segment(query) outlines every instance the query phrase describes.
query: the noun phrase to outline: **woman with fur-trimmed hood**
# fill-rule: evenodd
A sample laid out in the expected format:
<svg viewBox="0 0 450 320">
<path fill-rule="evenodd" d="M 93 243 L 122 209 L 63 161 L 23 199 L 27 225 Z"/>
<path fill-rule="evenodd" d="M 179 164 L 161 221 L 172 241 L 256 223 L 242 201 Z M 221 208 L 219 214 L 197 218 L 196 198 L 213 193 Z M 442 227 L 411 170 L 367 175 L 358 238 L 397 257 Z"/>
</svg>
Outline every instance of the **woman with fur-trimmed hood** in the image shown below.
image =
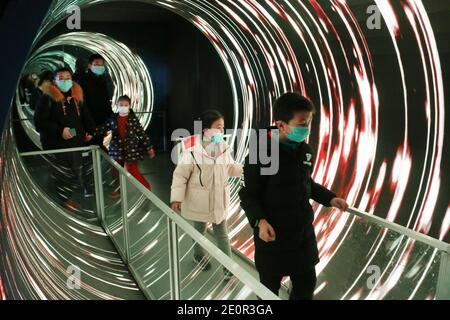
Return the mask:
<svg viewBox="0 0 450 320">
<path fill-rule="evenodd" d="M 42 87 L 43 95 L 38 104 L 34 115 L 35 126 L 41 137 L 42 148 L 47 150 L 54 149 L 80 147 L 84 146 L 87 140 L 92 139 L 89 135 L 95 129 L 95 125 L 87 109 L 83 107 L 84 96 L 82 88 L 76 83 L 72 81 L 72 74 L 70 70 L 66 68 L 60 68 L 55 73 L 55 81 L 44 83 Z"/>
<path fill-rule="evenodd" d="M 82 147 L 93 137 L 90 135 L 95 129 L 95 125 L 88 111 L 83 105 L 84 98 L 83 91 L 79 85 L 72 81 L 72 72 L 66 68 L 62 68 L 55 71 L 54 81 L 44 83 L 42 86 L 43 95 L 37 105 L 34 117 L 36 130 L 40 133 L 40 137 L 43 149 L 48 150 Z M 53 168 L 51 174 L 54 190 L 58 197 L 68 209 L 75 210 L 80 208 L 80 204 L 71 198 L 73 188 L 81 188 L 86 195 L 89 194 L 89 186 L 84 183 L 83 163 L 81 152 L 70 152 L 68 153 L 55 154 L 54 160 L 51 164 Z"/>
</svg>

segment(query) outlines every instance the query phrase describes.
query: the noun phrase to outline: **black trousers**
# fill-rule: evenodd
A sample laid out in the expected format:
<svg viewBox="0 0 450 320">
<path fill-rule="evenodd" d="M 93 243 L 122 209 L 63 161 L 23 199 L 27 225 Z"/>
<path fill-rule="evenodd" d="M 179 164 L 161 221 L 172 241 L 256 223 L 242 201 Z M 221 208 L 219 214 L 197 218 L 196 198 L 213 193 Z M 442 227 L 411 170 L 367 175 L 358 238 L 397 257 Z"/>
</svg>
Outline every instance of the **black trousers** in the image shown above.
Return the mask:
<svg viewBox="0 0 450 320">
<path fill-rule="evenodd" d="M 73 192 L 77 191 L 81 192 L 85 187 L 86 173 L 83 169 L 83 160 L 81 152 L 72 152 L 66 153 L 54 154 L 51 163 L 51 170 L 50 175 L 51 187 L 59 200 L 63 202 L 69 200 L 72 196 Z"/>
<path fill-rule="evenodd" d="M 298 273 L 289 275 L 292 283 L 292 290 L 289 299 L 292 300 L 312 300 L 317 281 L 316 273 L 314 267 L 312 269 Z M 260 272 L 260 282 L 264 285 L 271 291 L 278 296 L 282 280 L 284 275 L 278 274 Z"/>
<path fill-rule="evenodd" d="M 258 229 L 254 230 L 255 256 L 255 265 L 259 273 L 261 283 L 277 295 L 281 285 L 281 281 L 284 276 L 289 276 L 291 280 L 293 288 L 290 297 L 291 300 L 312 300 L 317 280 L 315 270 L 315 266 L 319 261 L 319 256 L 315 234 L 312 224 L 306 224 L 302 230 L 296 231 L 278 231 L 276 241 L 267 243 L 260 239 Z"/>
</svg>

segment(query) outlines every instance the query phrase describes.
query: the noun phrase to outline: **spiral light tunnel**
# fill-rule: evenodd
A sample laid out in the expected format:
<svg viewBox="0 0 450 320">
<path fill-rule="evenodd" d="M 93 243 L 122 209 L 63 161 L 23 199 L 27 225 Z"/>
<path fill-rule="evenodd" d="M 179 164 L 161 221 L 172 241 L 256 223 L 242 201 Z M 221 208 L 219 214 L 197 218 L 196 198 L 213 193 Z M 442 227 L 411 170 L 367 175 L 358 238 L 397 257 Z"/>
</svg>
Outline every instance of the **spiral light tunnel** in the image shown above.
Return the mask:
<svg viewBox="0 0 450 320">
<path fill-rule="evenodd" d="M 103 34 L 83 32 L 75 32 L 61 35 L 49 41 L 37 49 L 32 55 L 25 65 L 25 70 L 54 70 L 58 67 L 69 66 L 72 70 L 76 70 L 76 62 L 77 58 L 73 55 L 55 48 L 62 48 L 73 47 L 79 49 L 83 49 L 90 53 L 97 52 L 104 56 L 108 63 L 108 70 L 113 80 L 115 87 L 113 101 L 116 101 L 118 97 L 125 94 L 131 97 L 135 97 L 132 102 L 132 107 L 137 113 L 144 127 L 147 128 L 151 122 L 154 100 L 154 91 L 149 71 L 139 56 L 133 53 L 126 45 L 115 40 Z M 32 121 L 23 121 L 24 128 L 32 140 L 39 146 L 39 135 L 36 131 Z M 24 105 L 18 108 L 21 119 L 31 119 L 34 113 Z M 16 95 L 17 102 L 20 95 Z M 113 110 L 117 109 L 113 104 Z"/>
<path fill-rule="evenodd" d="M 386 0 L 362 1 L 218 0 L 141 1 L 150 5 L 160 6 L 185 18 L 207 37 L 224 64 L 232 87 L 234 116 L 232 129 L 243 129 L 243 136 L 233 135 L 231 141 L 236 147 L 235 157 L 242 163 L 248 152 L 250 129 L 271 124 L 272 100 L 287 91 L 299 91 L 313 100 L 318 110 L 310 140 L 315 150 L 314 179 L 346 198 L 351 206 L 445 241 L 449 240 L 450 218 L 450 200 L 441 187 L 450 182 L 442 169 L 445 151 L 444 139 L 449 137 L 445 127 L 444 89 L 440 58 L 433 29 L 423 2 L 419 0 L 390 1 Z M 314 204 L 316 229 L 321 261 L 316 268 L 319 278 L 316 296 L 340 299 L 434 299 L 433 287 L 439 262 L 435 251 L 388 231 L 365 226 L 356 218 Z M 49 278 L 45 270 L 30 271 L 42 260 L 50 264 L 54 262 L 55 249 L 42 244 L 38 260 L 10 260 L 16 251 L 25 253 L 35 250 L 23 237 L 30 233 L 38 236 L 39 222 L 31 219 L 36 216 L 28 205 L 33 197 L 32 191 L 25 192 L 21 162 L 14 150 L 14 141 L 10 136 L 3 144 L 2 183 L 5 191 L 2 202 L 9 209 L 1 227 L 9 236 L 3 236 L 2 254 L 13 275 L 14 262 L 20 271 L 16 279 L 3 279 L 3 282 L 25 281 L 34 297 L 66 297 L 56 282 L 46 287 L 48 291 L 39 293 L 42 287 L 36 280 Z M 124 45 L 102 34 L 76 32 L 59 36 L 33 51 L 28 64 L 57 64 L 51 59 L 62 54 L 54 48 L 70 45 L 105 55 L 116 87 L 116 94 L 128 93 L 141 99 L 134 102 L 139 110 L 152 111 L 154 93 L 149 72 L 141 60 Z M 228 221 L 233 247 L 252 260 L 254 251 L 251 230 L 238 202 L 239 181 L 234 181 L 232 200 Z M 84 8 L 109 1 L 56 1 L 40 29 L 36 42 L 67 15 L 66 9 L 73 5 Z M 374 31 L 365 25 L 366 19 L 355 15 L 355 9 L 376 5 L 380 13 L 381 29 Z M 377 289 L 367 289 L 364 276 L 367 266 L 378 264 L 382 270 Z M 358 259 L 338 285 L 336 270 L 343 270 L 350 259 Z M 142 239 L 154 240 L 160 238 L 142 231 Z M 70 55 L 63 55 L 66 64 L 73 66 L 74 60 Z M 152 269 L 154 279 L 168 270 Z M 148 127 L 152 118 L 143 116 L 142 121 Z M 191 274 L 184 281 L 195 281 L 195 276 Z M 373 41 L 373 32 L 383 41 Z M 140 249 L 148 250 L 148 242 Z M 6 179 L 15 175 L 21 179 Z M 53 207 L 49 201 L 44 206 Z"/>
</svg>

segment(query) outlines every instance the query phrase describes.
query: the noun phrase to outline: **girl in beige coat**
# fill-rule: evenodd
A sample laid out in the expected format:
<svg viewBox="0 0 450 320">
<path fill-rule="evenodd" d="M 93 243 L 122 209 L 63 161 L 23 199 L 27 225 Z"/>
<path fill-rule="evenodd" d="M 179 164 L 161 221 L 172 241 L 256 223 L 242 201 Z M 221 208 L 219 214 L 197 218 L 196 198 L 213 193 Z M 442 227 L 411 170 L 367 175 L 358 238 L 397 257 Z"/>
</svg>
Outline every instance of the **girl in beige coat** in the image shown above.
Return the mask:
<svg viewBox="0 0 450 320">
<path fill-rule="evenodd" d="M 173 210 L 180 211 L 183 217 L 192 221 L 194 226 L 200 233 L 205 234 L 208 223 L 212 223 L 214 234 L 218 247 L 226 254 L 231 257 L 231 249 L 227 230 L 226 219 L 230 202 L 230 188 L 228 182 L 229 177 L 242 177 L 242 165 L 235 162 L 232 156 L 231 149 L 223 139 L 224 129 L 224 118 L 218 111 L 210 110 L 203 113 L 201 117 L 203 132 L 203 136 L 199 135 L 189 137 L 182 141 L 184 148 L 181 158 L 173 174 L 173 180 L 171 190 L 171 206 Z M 201 247 L 195 242 L 194 247 L 194 262 L 200 265 L 203 270 L 209 270 L 210 266 Z M 224 270 L 226 277 L 231 277 L 230 273 Z"/>
</svg>

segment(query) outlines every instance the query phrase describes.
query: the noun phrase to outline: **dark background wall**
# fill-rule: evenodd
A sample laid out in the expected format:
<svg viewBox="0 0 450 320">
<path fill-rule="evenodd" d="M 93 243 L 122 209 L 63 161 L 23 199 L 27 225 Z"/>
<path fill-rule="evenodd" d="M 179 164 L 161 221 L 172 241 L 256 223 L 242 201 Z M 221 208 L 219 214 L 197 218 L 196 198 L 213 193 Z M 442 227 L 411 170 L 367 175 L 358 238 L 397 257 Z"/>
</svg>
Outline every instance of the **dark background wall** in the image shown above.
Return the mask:
<svg viewBox="0 0 450 320">
<path fill-rule="evenodd" d="M 0 93 L 0 132 L 2 132 L 5 119 L 13 98 L 15 90 L 18 84 L 22 68 L 36 34 L 44 18 L 51 3 L 51 0 L 34 1 L 22 0 L 2 0 L 0 3 L 0 38 L 3 44 L 1 52 Z"/>
</svg>

